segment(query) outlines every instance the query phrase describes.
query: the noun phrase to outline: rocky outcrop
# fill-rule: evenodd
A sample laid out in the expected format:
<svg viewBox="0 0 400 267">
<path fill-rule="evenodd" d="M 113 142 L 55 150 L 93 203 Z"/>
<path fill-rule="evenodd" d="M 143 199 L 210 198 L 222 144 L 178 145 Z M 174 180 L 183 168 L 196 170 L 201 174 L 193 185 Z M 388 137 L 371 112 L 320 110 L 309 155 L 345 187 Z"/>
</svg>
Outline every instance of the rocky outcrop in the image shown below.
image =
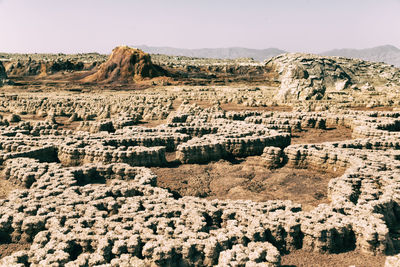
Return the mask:
<svg viewBox="0 0 400 267">
<path fill-rule="evenodd" d="M 54 74 L 58 72 L 65 71 L 69 72 L 85 70 L 89 70 L 95 66 L 95 64 L 86 64 L 80 61 L 73 60 L 67 59 L 58 59 L 49 61 L 43 60 L 34 60 L 30 59 L 21 59 L 9 61 L 6 65 L 6 70 L 8 75 L 16 77 L 37 76 L 43 77 L 44 76 Z"/>
<path fill-rule="evenodd" d="M 281 101 L 294 100 L 319 100 L 325 98 L 328 92 L 341 92 L 347 90 L 368 90 L 381 91 L 396 85 L 400 85 L 400 69 L 381 63 L 374 63 L 360 60 L 335 57 L 326 57 L 308 54 L 293 53 L 295 54 L 286 54 L 275 57 L 266 62 L 266 67 L 277 73 L 280 81 L 280 88 L 274 99 Z"/>
<path fill-rule="evenodd" d="M 272 133 L 268 136 L 250 136 L 233 138 L 228 136 L 218 136 L 208 135 L 203 138 L 195 138 L 185 143 L 178 146 L 177 151 L 177 157 L 181 163 L 204 163 L 217 160 L 224 158 L 241 157 L 245 157 L 257 155 L 261 155 L 265 147 L 271 146 L 282 147 L 287 147 L 290 143 L 290 134 L 284 134 Z"/>
<path fill-rule="evenodd" d="M 59 148 L 58 155 L 59 160 L 65 165 L 70 166 L 75 166 L 87 163 L 96 163 L 100 162 L 105 163 L 117 162 L 130 164 L 132 166 L 161 166 L 165 164 L 165 147 L 151 147 L 149 148 L 141 146 L 134 146 L 123 149 L 122 147 L 115 149 L 115 147 L 104 147 L 102 146 L 93 148 L 79 143 L 74 146 L 62 146 Z"/>
<path fill-rule="evenodd" d="M 234 265 L 243 266 L 265 266 L 269 267 L 280 266 L 280 253 L 273 245 L 268 242 L 250 242 L 246 247 L 240 244 L 234 245 L 231 249 L 221 252 L 219 258 L 217 267 L 230 266 L 236 266 Z"/>
<path fill-rule="evenodd" d="M 103 83 L 120 82 L 128 83 L 145 78 L 152 78 L 167 75 L 166 71 L 160 67 L 152 64 L 150 56 L 139 49 L 131 48 L 127 46 L 120 46 L 115 48 L 114 48 L 108 60 L 99 67 L 98 71 L 82 80 L 84 82 L 101 82 Z"/>
<path fill-rule="evenodd" d="M 283 165 L 284 155 L 284 154 L 281 148 L 277 147 L 266 147 L 264 148 L 262 156 L 267 166 L 272 169 L 275 168 L 277 168 Z"/>
<path fill-rule="evenodd" d="M 0 86 L 2 86 L 7 78 L 7 75 L 4 67 L 1 61 L 0 62 Z"/>
</svg>

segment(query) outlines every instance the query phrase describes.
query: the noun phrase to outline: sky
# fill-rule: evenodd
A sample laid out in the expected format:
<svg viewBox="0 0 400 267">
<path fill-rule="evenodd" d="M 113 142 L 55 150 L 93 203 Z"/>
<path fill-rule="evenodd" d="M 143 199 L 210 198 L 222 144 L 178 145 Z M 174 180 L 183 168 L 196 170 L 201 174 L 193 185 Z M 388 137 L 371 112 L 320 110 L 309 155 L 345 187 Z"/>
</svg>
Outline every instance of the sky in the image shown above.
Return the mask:
<svg viewBox="0 0 400 267">
<path fill-rule="evenodd" d="M 317 53 L 337 48 L 355 48 L 360 49 L 389 44 L 400 48 L 400 0 L 0 0 L 0 20 L 2 24 L 0 34 L 0 52 L 39 53 L 72 53 L 89 52 L 110 53 L 115 46 L 126 45 L 168 46 L 182 48 L 244 47 L 260 49 L 274 47 L 293 52 Z"/>
</svg>

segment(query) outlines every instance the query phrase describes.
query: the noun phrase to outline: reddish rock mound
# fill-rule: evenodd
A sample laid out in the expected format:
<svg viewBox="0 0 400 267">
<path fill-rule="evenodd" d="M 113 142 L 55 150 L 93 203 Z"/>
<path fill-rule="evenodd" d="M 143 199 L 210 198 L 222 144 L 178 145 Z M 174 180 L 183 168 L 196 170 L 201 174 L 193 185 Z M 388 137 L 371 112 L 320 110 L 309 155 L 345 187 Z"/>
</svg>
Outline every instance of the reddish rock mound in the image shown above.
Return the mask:
<svg viewBox="0 0 400 267">
<path fill-rule="evenodd" d="M 120 46 L 113 49 L 112 53 L 108 60 L 100 66 L 98 71 L 82 80 L 84 82 L 99 82 L 103 83 L 120 82 L 128 83 L 143 79 L 144 78 L 152 78 L 162 76 L 166 76 L 167 72 L 159 66 L 152 64 L 150 55 L 138 49 L 127 47 L 129 46 Z"/>
</svg>

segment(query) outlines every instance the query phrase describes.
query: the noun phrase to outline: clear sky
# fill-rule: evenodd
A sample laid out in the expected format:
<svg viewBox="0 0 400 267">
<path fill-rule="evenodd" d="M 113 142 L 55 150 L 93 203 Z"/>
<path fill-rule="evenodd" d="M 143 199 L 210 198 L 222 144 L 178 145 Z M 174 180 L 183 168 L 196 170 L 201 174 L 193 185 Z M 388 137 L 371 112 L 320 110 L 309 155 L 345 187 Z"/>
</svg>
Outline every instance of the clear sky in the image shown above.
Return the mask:
<svg viewBox="0 0 400 267">
<path fill-rule="evenodd" d="M 400 0 L 0 0 L 0 52 L 61 52 L 65 53 L 84 52 L 94 52 L 109 53 L 115 46 L 124 44 L 131 45 L 170 46 L 182 48 L 227 47 L 238 46 L 252 48 L 264 48 L 275 47 L 293 52 L 299 51 L 316 53 L 336 48 L 367 48 L 387 44 L 391 44 L 400 48 Z"/>
</svg>

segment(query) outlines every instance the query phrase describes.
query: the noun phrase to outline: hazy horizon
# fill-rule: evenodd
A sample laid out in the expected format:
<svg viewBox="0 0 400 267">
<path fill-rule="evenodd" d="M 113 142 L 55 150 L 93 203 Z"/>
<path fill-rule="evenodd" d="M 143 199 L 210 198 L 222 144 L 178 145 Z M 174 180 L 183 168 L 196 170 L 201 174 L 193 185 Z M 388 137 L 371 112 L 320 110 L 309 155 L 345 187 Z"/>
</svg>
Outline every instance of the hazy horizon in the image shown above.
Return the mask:
<svg viewBox="0 0 400 267">
<path fill-rule="evenodd" d="M 68 1 L 58 0 L 0 0 L 0 15 L 4 23 L 0 39 L 0 52 L 21 53 L 82 53 L 90 52 L 109 53 L 116 45 L 140 45 L 194 49 L 203 48 L 217 48 L 240 47 L 259 49 L 276 48 L 292 52 L 320 53 L 328 50 L 347 48 L 362 49 L 385 45 L 392 45 L 400 48 L 400 36 L 398 32 L 400 25 L 400 0 L 339 0 L 335 1 L 307 0 L 263 0 L 244 1 L 240 0 L 198 1 L 173 0 L 169 1 L 155 0 L 143 1 L 111 0 L 72 0 Z"/>
</svg>

